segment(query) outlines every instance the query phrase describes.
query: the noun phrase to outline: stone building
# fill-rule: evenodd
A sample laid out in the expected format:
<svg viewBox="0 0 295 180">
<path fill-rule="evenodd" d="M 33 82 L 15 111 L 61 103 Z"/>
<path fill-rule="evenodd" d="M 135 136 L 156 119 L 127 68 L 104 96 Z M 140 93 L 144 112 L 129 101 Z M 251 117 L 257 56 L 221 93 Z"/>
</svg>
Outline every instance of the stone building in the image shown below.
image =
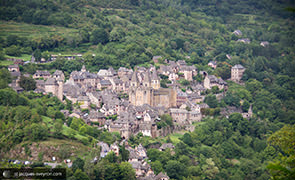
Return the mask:
<svg viewBox="0 0 295 180">
<path fill-rule="evenodd" d="M 60 79 L 48 78 L 45 83 L 44 88 L 45 92 L 47 93 L 51 93 L 55 96 L 57 96 L 62 102 L 63 98 L 63 84 L 64 84 L 62 80 Z"/>
<path fill-rule="evenodd" d="M 19 66 L 17 65 L 9 65 L 8 67 L 8 71 L 13 72 L 20 72 Z"/>
<path fill-rule="evenodd" d="M 206 89 L 210 89 L 214 86 L 217 86 L 220 90 L 225 88 L 227 85 L 227 83 L 223 80 L 220 78 L 215 77 L 217 76 L 211 75 L 206 75 L 205 79 L 204 80 L 204 86 Z"/>
<path fill-rule="evenodd" d="M 234 66 L 231 68 L 231 80 L 236 82 L 240 82 L 241 78 L 242 79 L 244 71 L 245 71 L 245 69 L 242 65 L 238 64 Z"/>
<path fill-rule="evenodd" d="M 79 84 L 82 87 L 86 87 L 84 88 L 95 90 L 97 86 L 98 83 L 100 82 L 101 78 L 99 78 L 96 74 L 88 72 L 85 67 L 84 64 L 81 70 L 82 71 L 73 71 L 70 76 L 69 81 L 71 81 L 75 83 L 75 84 Z"/>
<path fill-rule="evenodd" d="M 45 71 L 37 70 L 35 74 L 33 76 L 34 79 L 42 78 L 46 80 L 47 79 L 51 77 L 51 74 L 47 71 Z"/>
<path fill-rule="evenodd" d="M 167 108 L 174 107 L 176 106 L 176 91 L 173 89 L 164 88 L 160 88 L 160 82 L 158 77 L 157 76 L 156 72 L 153 72 L 152 77 L 150 77 L 150 73 L 146 71 L 144 77 L 143 75 L 143 80 L 140 81 L 138 77 L 138 72 L 135 71 L 132 76 L 131 82 L 131 86 L 129 88 L 129 100 L 131 104 L 136 106 L 140 106 L 144 104 L 147 104 L 154 107 L 159 106 L 163 106 Z"/>
</svg>

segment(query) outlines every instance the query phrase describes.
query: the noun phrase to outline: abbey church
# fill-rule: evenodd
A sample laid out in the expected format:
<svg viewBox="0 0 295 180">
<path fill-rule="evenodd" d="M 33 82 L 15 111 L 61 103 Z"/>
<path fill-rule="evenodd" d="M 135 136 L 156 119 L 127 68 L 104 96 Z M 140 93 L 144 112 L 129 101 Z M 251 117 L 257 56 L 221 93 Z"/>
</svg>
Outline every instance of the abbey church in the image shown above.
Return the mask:
<svg viewBox="0 0 295 180">
<path fill-rule="evenodd" d="M 177 95 L 176 90 L 169 88 L 161 88 L 160 85 L 160 80 L 158 76 L 156 71 L 155 70 L 151 73 L 148 71 L 141 73 L 137 71 L 134 72 L 131 79 L 129 91 L 129 100 L 132 105 L 136 106 L 140 106 L 146 104 L 147 104 L 153 107 L 162 107 L 160 106 L 167 108 L 176 107 L 176 97 Z"/>
</svg>

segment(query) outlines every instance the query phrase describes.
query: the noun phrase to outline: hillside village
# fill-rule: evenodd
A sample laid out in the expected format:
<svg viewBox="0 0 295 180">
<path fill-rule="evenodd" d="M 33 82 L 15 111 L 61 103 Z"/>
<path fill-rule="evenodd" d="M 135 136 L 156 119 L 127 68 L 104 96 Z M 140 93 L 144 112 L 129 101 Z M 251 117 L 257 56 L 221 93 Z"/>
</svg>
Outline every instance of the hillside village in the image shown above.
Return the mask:
<svg viewBox="0 0 295 180">
<path fill-rule="evenodd" d="M 52 75 L 50 72 L 38 70 L 33 74 L 22 75 L 28 77 L 32 76 L 36 83 L 35 93 L 50 94 L 65 102 L 65 98 L 71 101 L 77 107 L 71 112 L 68 110 L 60 110 L 67 117 L 71 117 L 80 118 L 90 125 L 96 126 L 100 129 L 105 129 L 111 132 L 118 132 L 123 140 L 124 145 L 129 152 L 129 162 L 134 170 L 137 178 L 144 179 L 169 179 L 168 175 L 160 173 L 156 176 L 149 163 L 145 161 L 148 157 L 145 149 L 141 144 L 134 149 L 124 140 L 141 132 L 143 136 L 149 136 L 154 138 L 160 136 L 165 136 L 171 133 L 183 130 L 193 131 L 195 127 L 192 123 L 201 121 L 203 116 L 202 110 L 210 107 L 203 102 L 205 97 L 205 91 L 214 88 L 219 89 L 217 97 L 222 98 L 227 90 L 227 83 L 222 79 L 203 71 L 198 71 L 195 66 L 188 66 L 184 60 L 172 61 L 165 60 L 166 64 L 161 66 L 157 69 L 151 64 L 149 68 L 141 67 L 136 67 L 132 69 L 121 67 L 116 71 L 111 67 L 107 69 L 102 69 L 95 73 L 90 73 L 84 65 L 80 71 L 73 71 L 67 80 L 63 72 L 57 69 Z M 23 90 L 19 85 L 21 74 L 18 64 L 8 66 L 8 70 L 15 79 L 10 85 L 16 92 L 22 92 Z M 101 147 L 100 157 L 103 158 L 110 152 L 114 152 L 118 157 L 119 149 L 118 142 L 110 145 L 100 141 L 97 145 Z M 231 80 L 238 83 L 241 81 L 245 68 L 239 64 L 232 67 L 231 76 Z M 172 117 L 173 124 L 165 127 L 158 127 L 161 115 L 168 114 Z M 162 151 L 168 148 L 173 151 L 174 147 L 171 143 L 161 145 L 158 150 Z M 161 77 L 165 78 L 169 80 L 165 88 L 161 87 Z M 182 86 L 179 80 L 185 80 L 191 84 L 190 88 Z M 198 74 L 204 79 L 202 83 L 198 83 L 194 79 Z M 243 117 L 248 117 L 249 113 L 243 113 Z M 159 56 L 152 59 L 157 63 Z M 56 166 L 53 162 L 46 164 Z M 70 168 L 72 163 L 66 163 Z M 98 160 L 96 156 L 93 162 Z"/>
<path fill-rule="evenodd" d="M 102 69 L 95 73 L 89 72 L 84 65 L 80 71 L 73 71 L 66 81 L 63 71 L 57 70 L 52 74 L 47 71 L 43 71 L 37 70 L 35 74 L 30 75 L 26 74 L 23 76 L 32 76 L 36 82 L 36 88 L 33 92 L 47 94 L 52 94 L 62 101 L 67 99 L 77 106 L 71 113 L 67 110 L 62 110 L 65 116 L 82 118 L 86 123 L 106 129 L 111 132 L 119 132 L 123 139 L 128 139 L 131 135 L 135 135 L 140 132 L 145 136 L 155 137 L 164 136 L 172 132 L 183 129 L 193 131 L 194 129 L 193 122 L 201 121 L 203 116 L 202 109 L 210 107 L 203 102 L 205 97 L 205 91 L 217 87 L 219 93 L 216 94 L 217 98 L 222 98 L 227 90 L 227 83 L 222 79 L 203 71 L 199 71 L 193 66 L 188 66 L 184 60 L 173 61 L 165 60 L 166 64 L 161 66 L 157 69 L 151 64 L 149 68 L 139 67 L 132 69 L 121 67 L 116 71 L 111 67 L 107 69 Z M 22 90 L 18 83 L 21 75 L 18 65 L 11 65 L 7 68 L 16 79 L 10 85 L 16 92 L 21 92 Z M 239 64 L 232 67 L 230 80 L 239 83 L 246 68 Z M 161 121 L 160 116 L 164 114 L 169 114 L 173 120 L 173 126 L 170 127 L 158 128 L 156 123 Z M 161 76 L 168 79 L 167 88 L 161 87 Z M 201 84 L 192 79 L 199 74 L 204 80 Z M 185 80 L 191 84 L 189 88 L 181 85 L 179 80 Z M 248 117 L 247 112 L 242 115 Z M 153 57 L 154 62 L 158 57 Z"/>
<path fill-rule="evenodd" d="M 16 170 L 35 171 L 35 168 L 49 170 L 62 169 L 63 179 L 76 180 L 104 179 L 155 180 L 180 179 L 295 179 L 294 157 L 295 117 L 295 56 L 294 52 L 295 38 L 294 27 L 295 9 L 293 0 L 267 2 L 250 0 L 244 1 L 235 1 L 149 0 L 107 0 L 91 1 L 73 0 L 69 1 L 39 0 L 9 0 L 1 2 L 0 9 L 0 167 L 6 171 L 12 168 Z M 6 174 L 0 170 L 0 179 L 6 178 Z"/>
</svg>

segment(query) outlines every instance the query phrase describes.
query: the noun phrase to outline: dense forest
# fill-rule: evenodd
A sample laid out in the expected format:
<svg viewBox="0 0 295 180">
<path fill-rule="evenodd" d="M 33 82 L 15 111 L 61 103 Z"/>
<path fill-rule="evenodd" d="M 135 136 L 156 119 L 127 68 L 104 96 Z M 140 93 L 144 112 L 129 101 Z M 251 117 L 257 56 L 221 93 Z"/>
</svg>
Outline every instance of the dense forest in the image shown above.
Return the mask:
<svg viewBox="0 0 295 180">
<path fill-rule="evenodd" d="M 89 160 L 98 154 L 93 147 L 98 139 L 110 144 L 120 139 L 119 135 L 99 130 L 86 124 L 80 119 L 64 117 L 60 110 L 66 109 L 71 111 L 75 105 L 61 103 L 57 98 L 29 92 L 18 94 L 7 86 L 11 79 L 5 63 L 7 58 L 14 57 L 19 58 L 34 55 L 39 62 L 43 58 L 48 59 L 51 54 L 64 54 L 83 53 L 83 58 L 70 61 L 63 59 L 44 64 L 26 64 L 20 67 L 21 71 L 31 74 L 40 69 L 54 70 L 59 69 L 65 72 L 66 78 L 73 70 L 80 70 L 84 63 L 91 72 L 112 66 L 117 69 L 121 66 L 129 67 L 154 65 L 158 67 L 162 63 L 154 64 L 151 57 L 159 55 L 165 59 L 174 60 L 185 59 L 188 64 L 195 65 L 199 71 L 204 70 L 224 79 L 230 78 L 230 68 L 236 64 L 242 64 L 246 69 L 243 78 L 244 86 L 229 82 L 229 88 L 224 99 L 218 101 L 212 93 L 208 93 L 205 102 L 211 107 L 204 112 L 208 116 L 198 123 L 194 132 L 187 132 L 176 141 L 168 137 L 153 139 L 139 135 L 131 138 L 128 143 L 134 146 L 140 143 L 146 147 L 150 163 L 155 173 L 166 172 L 169 177 L 175 179 L 268 179 L 272 176 L 278 179 L 293 179 L 295 164 L 294 142 L 295 104 L 295 65 L 294 0 L 260 0 L 216 0 L 212 1 L 196 0 L 69 0 L 63 1 L 51 0 L 0 0 L 0 64 L 1 68 L 0 77 L 0 156 L 19 144 L 26 147 L 32 142 L 63 140 L 71 140 L 92 149 L 89 154 L 79 154 L 74 166 L 68 169 L 70 179 L 111 179 L 136 178 L 124 156 L 117 157 L 112 154 L 95 165 L 89 165 Z M 226 118 L 220 115 L 220 109 L 227 106 L 241 107 L 246 112 L 251 104 L 254 115 L 249 121 L 236 112 Z M 167 151 L 162 152 L 150 147 L 171 141 L 175 146 L 174 153 Z M 206 64 L 213 60 L 217 60 L 217 67 L 214 71 Z M 250 43 L 237 42 L 243 38 L 249 38 Z M 269 46 L 260 46 L 261 41 L 269 41 Z M 69 157 L 68 153 L 61 152 L 61 157 Z M 236 30 L 241 30 L 241 35 L 232 34 Z M 33 31 L 28 31 L 28 27 L 34 27 Z M 10 30 L 10 26 L 18 27 Z M 121 152 L 126 151 L 121 146 Z"/>
</svg>

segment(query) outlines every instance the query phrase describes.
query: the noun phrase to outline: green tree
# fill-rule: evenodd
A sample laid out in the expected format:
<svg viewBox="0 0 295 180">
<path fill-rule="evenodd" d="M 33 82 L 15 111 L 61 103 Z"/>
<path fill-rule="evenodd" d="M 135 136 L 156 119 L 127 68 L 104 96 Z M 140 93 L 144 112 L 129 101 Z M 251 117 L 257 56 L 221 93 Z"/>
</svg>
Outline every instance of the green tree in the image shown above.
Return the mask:
<svg viewBox="0 0 295 180">
<path fill-rule="evenodd" d="M 54 124 L 54 136 L 57 138 L 61 138 L 62 136 L 63 123 L 61 119 L 57 119 L 55 123 Z"/>
<path fill-rule="evenodd" d="M 118 179 L 122 179 L 120 165 L 117 163 L 110 163 L 105 166 L 106 167 L 105 170 L 105 179 L 108 180 Z M 126 175 L 125 173 L 124 175 Z M 132 178 L 131 176 L 130 178 Z"/>
<path fill-rule="evenodd" d="M 5 60 L 5 53 L 2 51 L 0 51 L 0 61 Z"/>
<path fill-rule="evenodd" d="M 70 157 L 71 154 L 70 149 L 69 147 L 65 145 L 61 145 L 58 152 L 58 157 L 62 160 L 63 160 Z"/>
<path fill-rule="evenodd" d="M 24 90 L 28 91 L 36 89 L 36 83 L 34 79 L 30 77 L 21 76 L 20 79 L 19 84 Z"/>
<path fill-rule="evenodd" d="M 245 100 L 242 105 L 242 108 L 243 112 L 248 112 L 248 111 L 250 107 L 250 103 L 249 102 Z"/>
<path fill-rule="evenodd" d="M 193 146 L 194 144 L 193 140 L 190 134 L 189 133 L 185 133 L 183 137 L 181 138 L 184 143 L 190 146 Z"/>
<path fill-rule="evenodd" d="M 157 149 L 151 148 L 147 150 L 147 155 L 152 162 L 153 162 L 159 159 L 159 156 L 163 153 Z"/>
<path fill-rule="evenodd" d="M 1 70 L 0 68 L 0 89 L 2 89 L 8 87 L 8 83 L 10 83 L 12 79 L 10 73 L 6 68 L 2 68 Z"/>
<path fill-rule="evenodd" d="M 218 102 L 215 95 L 210 94 L 206 96 L 204 102 L 207 103 L 210 108 L 216 108 L 218 106 Z"/>
<path fill-rule="evenodd" d="M 214 179 L 215 177 L 219 172 L 219 170 L 217 166 L 215 166 L 215 164 L 213 160 L 211 159 L 213 158 L 208 158 L 210 159 L 206 159 L 206 164 L 202 166 L 202 171 L 203 169 L 204 173 L 208 179 Z"/>
<path fill-rule="evenodd" d="M 73 177 L 74 175 L 75 179 L 80 180 L 89 180 L 89 177 L 86 175 L 87 174 L 80 169 L 77 169 L 74 174 Z"/>
<path fill-rule="evenodd" d="M 162 163 L 158 160 L 157 160 L 153 162 L 151 162 L 151 167 L 154 172 L 156 175 L 159 174 L 159 173 L 164 171 Z"/>
<path fill-rule="evenodd" d="M 17 129 L 13 134 L 12 140 L 13 138 L 13 143 L 17 144 L 21 142 L 24 136 L 24 134 L 23 130 L 19 129 Z"/>
<path fill-rule="evenodd" d="M 254 79 L 251 79 L 247 81 L 246 84 L 246 89 L 251 92 L 251 93 L 255 95 L 257 91 L 258 91 L 263 87 L 262 83 Z"/>
<path fill-rule="evenodd" d="M 190 81 L 183 79 L 180 81 L 180 84 L 183 86 L 189 86 L 190 85 Z"/>
<path fill-rule="evenodd" d="M 274 179 L 284 179 L 288 180 L 295 179 L 295 148 L 294 150 L 295 142 L 295 125 L 286 125 L 278 131 L 271 135 L 268 139 L 269 146 L 273 146 L 278 148 L 282 153 L 279 153 L 277 157 L 271 162 L 267 165 L 268 170 L 269 169 L 270 173 Z"/>
<path fill-rule="evenodd" d="M 240 107 L 240 98 L 236 95 L 230 92 L 228 92 L 223 100 L 224 100 L 225 103 L 230 106 Z"/>
<path fill-rule="evenodd" d="M 186 170 L 184 165 L 178 161 L 174 160 L 169 160 L 171 161 L 168 161 L 165 167 L 165 169 L 167 173 L 170 178 L 178 179 L 182 179 L 183 178 L 181 177 L 186 175 Z"/>
<path fill-rule="evenodd" d="M 20 56 L 21 54 L 21 48 L 19 46 L 13 45 L 12 46 L 5 48 L 5 53 L 10 56 Z"/>
<path fill-rule="evenodd" d="M 128 162 L 122 162 L 120 165 L 120 175 L 121 179 L 126 180 L 136 180 L 135 170 L 133 169 L 131 164 Z"/>
<path fill-rule="evenodd" d="M 213 86 L 211 90 L 211 92 L 214 94 L 216 94 L 220 91 L 219 90 L 218 86 Z"/>
<path fill-rule="evenodd" d="M 82 159 L 78 157 L 78 158 L 73 161 L 72 168 L 73 172 L 77 172 L 75 171 L 79 169 L 83 171 L 84 169 L 84 160 L 82 160 Z"/>
<path fill-rule="evenodd" d="M 39 62 L 40 61 L 42 57 L 41 50 L 40 49 L 36 49 L 33 53 L 34 56 L 37 62 L 38 61 Z"/>
<path fill-rule="evenodd" d="M 119 41 L 125 36 L 125 32 L 123 31 L 121 27 L 114 27 L 110 33 L 110 38 L 109 36 L 110 41 Z"/>
<path fill-rule="evenodd" d="M 111 163 L 116 163 L 118 161 L 118 157 L 116 155 L 112 150 L 111 152 L 109 152 L 105 158 L 107 160 Z"/>
<path fill-rule="evenodd" d="M 167 125 L 172 126 L 173 126 L 173 121 L 172 117 L 168 114 L 164 114 L 160 116 L 162 122 L 163 120 Z"/>
<path fill-rule="evenodd" d="M 106 44 L 109 40 L 109 35 L 107 31 L 102 28 L 96 28 L 96 29 L 92 31 L 90 38 L 90 41 L 94 44 L 96 45 L 100 43 L 102 44 Z"/>
<path fill-rule="evenodd" d="M 48 131 L 46 127 L 43 125 L 34 123 L 32 124 L 31 125 L 26 127 L 24 131 L 25 131 L 25 134 L 27 138 L 34 141 L 43 140 L 47 139 L 48 135 Z"/>
<path fill-rule="evenodd" d="M 125 146 L 125 142 L 122 147 L 121 145 L 119 150 L 120 152 L 119 153 L 121 157 L 121 160 L 124 161 L 128 161 L 129 157 L 129 152 L 130 151 L 126 150 Z"/>
</svg>

